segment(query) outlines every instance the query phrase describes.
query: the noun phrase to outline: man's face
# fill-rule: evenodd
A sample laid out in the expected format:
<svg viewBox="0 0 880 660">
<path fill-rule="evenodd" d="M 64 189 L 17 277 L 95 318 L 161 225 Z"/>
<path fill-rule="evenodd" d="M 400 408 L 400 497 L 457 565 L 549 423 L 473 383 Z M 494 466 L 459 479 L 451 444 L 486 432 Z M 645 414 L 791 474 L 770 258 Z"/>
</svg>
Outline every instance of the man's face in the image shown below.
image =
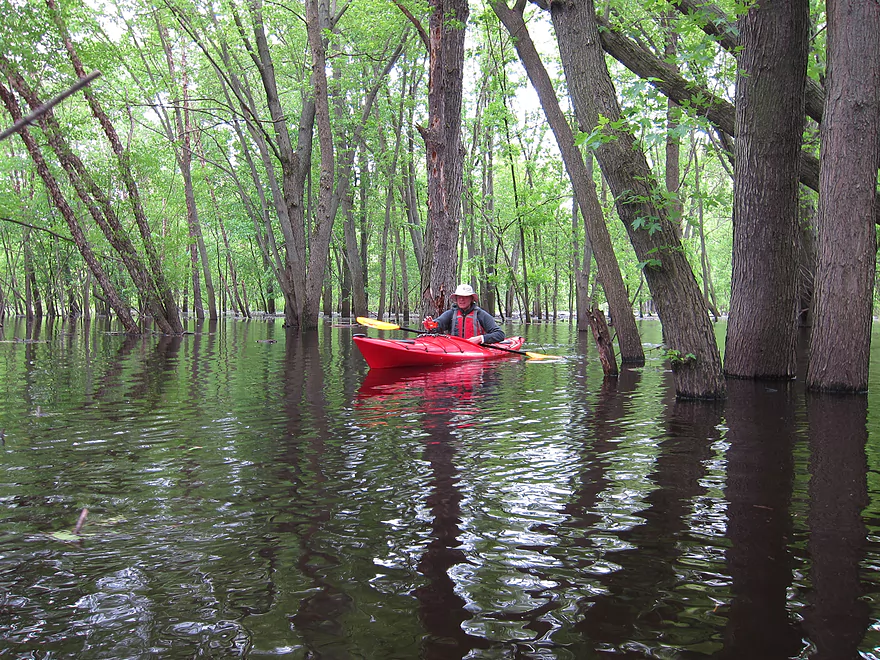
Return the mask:
<svg viewBox="0 0 880 660">
<path fill-rule="evenodd" d="M 458 295 L 460 296 L 455 296 L 457 305 L 463 310 L 468 308 L 472 301 L 472 296 L 462 296 Z"/>
</svg>

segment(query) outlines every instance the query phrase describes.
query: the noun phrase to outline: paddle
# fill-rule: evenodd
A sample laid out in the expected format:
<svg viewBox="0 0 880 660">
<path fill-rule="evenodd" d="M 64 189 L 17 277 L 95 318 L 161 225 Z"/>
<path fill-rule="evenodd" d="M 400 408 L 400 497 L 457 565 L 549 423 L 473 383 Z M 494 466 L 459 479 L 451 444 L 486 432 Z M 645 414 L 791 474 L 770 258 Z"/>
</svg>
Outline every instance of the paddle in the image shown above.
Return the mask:
<svg viewBox="0 0 880 660">
<path fill-rule="evenodd" d="M 381 330 L 394 330 L 398 329 L 419 334 L 427 334 L 423 331 L 400 326 L 396 324 L 363 317 L 356 317 L 359 324 Z M 482 347 L 525 356 L 535 359 L 551 359 L 557 357 L 533 352 L 523 351 L 502 347 L 495 344 L 481 344 Z"/>
</svg>

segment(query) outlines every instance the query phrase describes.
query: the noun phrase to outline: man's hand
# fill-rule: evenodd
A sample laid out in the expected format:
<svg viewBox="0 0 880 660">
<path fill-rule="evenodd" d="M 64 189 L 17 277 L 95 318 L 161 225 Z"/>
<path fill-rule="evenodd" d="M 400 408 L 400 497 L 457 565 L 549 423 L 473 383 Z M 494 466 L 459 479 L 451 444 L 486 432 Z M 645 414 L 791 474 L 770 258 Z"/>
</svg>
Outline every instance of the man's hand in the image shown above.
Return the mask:
<svg viewBox="0 0 880 660">
<path fill-rule="evenodd" d="M 423 326 L 426 330 L 431 331 L 435 330 L 438 326 L 438 324 L 431 316 L 427 316 L 423 322 Z"/>
<path fill-rule="evenodd" d="M 468 341 L 475 344 L 483 344 L 484 342 L 484 336 L 482 335 L 478 335 L 473 337 L 472 337 L 467 340 Z"/>
</svg>

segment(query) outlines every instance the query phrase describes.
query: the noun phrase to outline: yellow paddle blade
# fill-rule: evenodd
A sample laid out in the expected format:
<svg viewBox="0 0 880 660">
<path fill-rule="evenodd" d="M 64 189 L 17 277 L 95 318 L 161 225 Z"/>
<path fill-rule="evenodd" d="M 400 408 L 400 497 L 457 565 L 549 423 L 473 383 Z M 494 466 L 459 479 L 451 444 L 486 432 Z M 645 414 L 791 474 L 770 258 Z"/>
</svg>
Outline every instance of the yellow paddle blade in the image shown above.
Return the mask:
<svg viewBox="0 0 880 660">
<path fill-rule="evenodd" d="M 532 352 L 526 351 L 525 353 L 529 358 L 538 359 L 553 359 L 559 357 L 557 356 L 549 355 Z"/>
<path fill-rule="evenodd" d="M 356 319 L 359 324 L 381 330 L 393 330 L 400 329 L 400 325 L 373 319 L 366 317 L 357 317 Z"/>
</svg>

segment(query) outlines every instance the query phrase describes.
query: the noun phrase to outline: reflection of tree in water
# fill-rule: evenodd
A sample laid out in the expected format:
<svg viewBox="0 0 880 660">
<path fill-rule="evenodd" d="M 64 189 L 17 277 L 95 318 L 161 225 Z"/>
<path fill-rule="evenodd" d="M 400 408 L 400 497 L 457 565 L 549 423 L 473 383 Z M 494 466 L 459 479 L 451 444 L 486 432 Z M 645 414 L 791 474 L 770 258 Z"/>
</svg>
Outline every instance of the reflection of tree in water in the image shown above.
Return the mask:
<svg viewBox="0 0 880 660">
<path fill-rule="evenodd" d="M 685 646 L 689 641 L 674 624 L 686 606 L 681 595 L 673 594 L 682 580 L 677 564 L 678 559 L 687 549 L 686 534 L 689 529 L 688 516 L 696 499 L 707 492 L 701 481 L 706 473 L 705 463 L 712 455 L 712 443 L 719 417 L 717 405 L 704 402 L 667 401 L 663 420 L 667 431 L 656 445 L 657 454 L 653 472 L 647 477 L 657 486 L 643 500 L 646 507 L 637 513 L 643 523 L 616 533 L 617 541 L 632 547 L 607 554 L 606 558 L 618 566 L 617 570 L 596 575 L 606 593 L 581 600 L 582 619 L 574 627 L 595 643 L 624 648 L 628 642 L 655 644 L 659 637 L 672 646 Z M 607 444 L 620 432 L 613 420 L 621 419 L 620 398 L 608 398 L 608 392 L 602 392 L 603 404 L 597 406 L 595 421 L 597 441 L 593 449 L 606 452 L 606 461 L 615 450 Z M 585 510 L 590 499 L 596 505 L 600 492 L 594 487 L 587 487 L 576 499 Z M 587 514 L 581 524 L 590 525 L 594 516 Z M 636 382 L 628 384 L 623 380 L 622 387 L 635 389 Z M 705 635 L 705 631 L 694 631 L 695 636 Z"/>
<path fill-rule="evenodd" d="M 727 479 L 725 494 L 728 504 L 727 537 L 731 545 L 727 553 L 727 566 L 731 579 L 732 600 L 728 609 L 722 656 L 728 658 L 783 658 L 795 656 L 800 652 L 803 632 L 787 611 L 787 590 L 791 586 L 794 561 L 789 548 L 792 524 L 789 510 L 794 476 L 793 452 L 796 440 L 795 383 L 775 383 L 769 388 L 765 383 L 730 379 L 725 418 L 728 426 Z"/>
<path fill-rule="evenodd" d="M 283 396 L 286 426 L 284 449 L 276 456 L 277 483 L 290 483 L 286 495 L 290 503 L 286 512 L 280 502 L 273 503 L 277 513 L 286 513 L 287 521 L 275 522 L 271 527 L 270 539 L 292 538 L 299 542 L 299 555 L 296 561 L 297 570 L 310 584 L 307 595 L 300 599 L 297 611 L 289 617 L 293 630 L 302 636 L 307 648 L 325 658 L 349 657 L 348 644 L 341 619 L 352 607 L 352 597 L 334 585 L 326 576 L 341 564 L 340 556 L 322 549 L 321 533 L 333 514 L 335 498 L 324 488 L 327 481 L 323 466 L 329 434 L 324 387 L 324 373 L 320 354 L 318 334 L 286 329 Z M 276 579 L 290 587 L 290 576 L 276 576 L 276 559 L 279 549 L 276 544 L 266 544 L 259 552 L 269 565 L 269 580 L 267 589 L 277 590 Z"/>
<path fill-rule="evenodd" d="M 860 657 L 858 652 L 859 646 L 871 622 L 869 604 L 862 599 L 861 564 L 865 557 L 867 542 L 867 531 L 861 512 L 868 503 L 866 442 L 868 438 L 866 422 L 868 406 L 867 397 L 811 394 L 807 398 L 807 411 L 810 436 L 810 511 L 809 516 L 812 595 L 805 616 L 805 627 L 816 650 L 811 657 L 821 660 L 834 660 Z"/>
<path fill-rule="evenodd" d="M 454 566 L 467 562 L 465 554 L 459 549 L 462 495 L 459 486 L 458 469 L 455 464 L 456 446 L 459 441 L 451 431 L 454 414 L 447 412 L 429 412 L 424 417 L 424 427 L 429 434 L 425 441 L 424 459 L 430 463 L 432 477 L 431 490 L 426 499 L 432 517 L 431 530 L 432 538 L 418 564 L 418 569 L 429 581 L 414 591 L 419 603 L 419 616 L 428 634 L 423 641 L 422 657 L 443 659 L 462 658 L 473 649 L 489 647 L 486 639 L 465 633 L 461 624 L 472 617 L 465 607 L 466 603 L 455 591 L 455 584 L 449 573 Z M 439 396 L 430 400 L 425 404 L 430 407 L 441 403 L 444 399 Z M 444 407 L 455 405 L 455 397 L 449 397 Z"/>
<path fill-rule="evenodd" d="M 566 568 L 559 571 L 528 567 L 525 571 L 555 585 L 532 597 L 550 599 L 534 610 L 516 615 L 537 633 L 533 647 L 565 648 L 576 657 L 591 657 L 600 650 L 627 653 L 626 649 L 653 647 L 662 636 L 670 646 L 689 642 L 679 632 L 687 628 L 675 622 L 689 606 L 685 596 L 675 592 L 682 580 L 677 558 L 687 551 L 688 518 L 695 500 L 707 492 L 701 481 L 705 475 L 720 417 L 718 404 L 675 401 L 669 382 L 662 386 L 668 394 L 662 419 L 666 430 L 656 444 L 653 472 L 647 477 L 656 487 L 641 499 L 645 506 L 637 514 L 644 522 L 622 531 L 600 532 L 604 517 L 602 499 L 615 485 L 609 473 L 618 465 L 623 447 L 619 440 L 632 434 L 631 422 L 643 371 L 625 368 L 617 379 L 604 379 L 597 395 L 593 394 L 583 373 L 583 407 L 573 415 L 571 429 L 583 429 L 580 475 L 564 512 L 568 519 L 555 526 L 538 524 L 533 531 L 559 536 L 559 546 L 573 549 L 558 555 Z M 545 637 L 552 632 L 552 619 L 541 620 L 549 611 L 566 606 L 574 594 L 582 594 L 577 604 L 576 638 L 564 630 L 556 632 L 552 641 Z M 603 552 L 593 537 L 596 533 L 612 536 L 627 549 L 604 553 L 603 559 L 616 565 L 612 572 L 597 571 L 596 552 Z M 573 615 L 567 612 L 555 616 L 564 620 Z M 705 638 L 705 629 L 696 633 Z"/>
<path fill-rule="evenodd" d="M 420 657 L 443 659 L 463 658 L 475 649 L 486 649 L 492 645 L 487 639 L 464 632 L 462 624 L 473 616 L 466 608 L 466 601 L 456 593 L 456 584 L 451 574 L 457 566 L 468 562 L 460 541 L 462 512 L 459 470 L 456 460 L 461 440 L 455 429 L 471 424 L 469 414 L 477 413 L 480 399 L 491 394 L 497 367 L 480 363 L 467 363 L 449 367 L 399 370 L 370 370 L 359 392 L 359 407 L 377 420 L 417 401 L 415 405 L 425 431 L 423 459 L 430 465 L 431 480 L 425 502 L 431 514 L 431 538 L 418 562 L 418 569 L 427 581 L 413 591 L 419 605 L 419 618 L 426 633 L 422 639 Z"/>
</svg>

